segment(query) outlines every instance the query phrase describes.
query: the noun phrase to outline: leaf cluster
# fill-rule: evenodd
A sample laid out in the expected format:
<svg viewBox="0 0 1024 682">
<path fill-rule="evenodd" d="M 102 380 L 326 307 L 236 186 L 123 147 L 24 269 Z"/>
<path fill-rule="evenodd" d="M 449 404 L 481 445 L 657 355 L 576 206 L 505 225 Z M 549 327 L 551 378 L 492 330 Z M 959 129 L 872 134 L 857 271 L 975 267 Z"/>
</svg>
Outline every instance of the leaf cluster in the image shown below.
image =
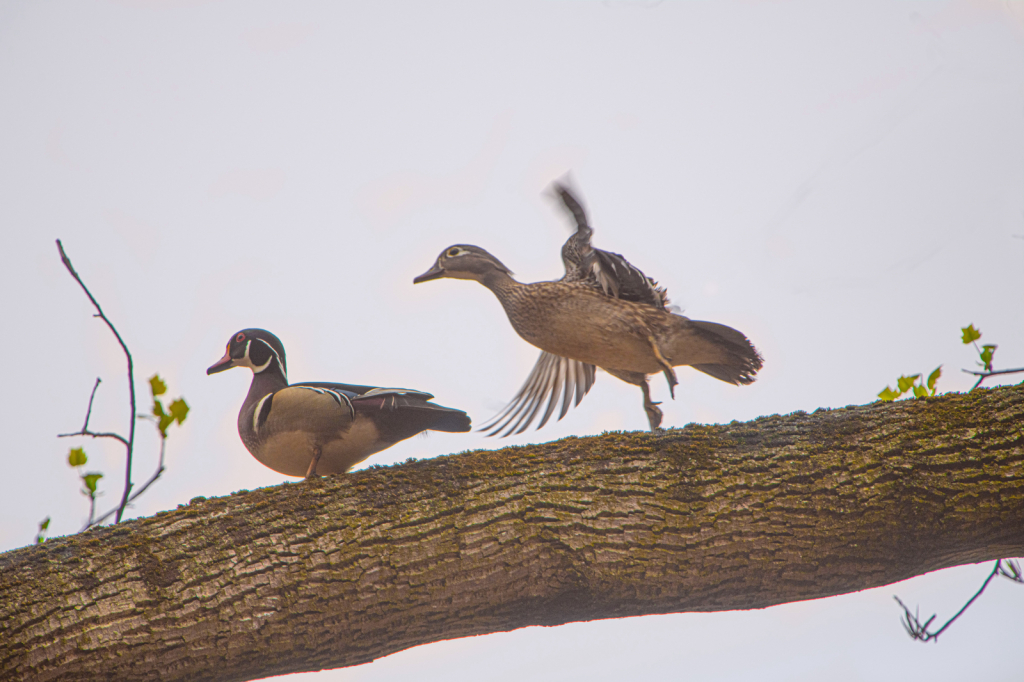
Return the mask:
<svg viewBox="0 0 1024 682">
<path fill-rule="evenodd" d="M 149 380 L 153 399 L 152 416 L 163 439 L 167 438 L 167 429 L 175 422 L 180 426 L 187 416 L 190 409 L 183 398 L 178 398 L 172 401 L 166 409 L 158 397 L 167 392 L 167 385 L 158 374 L 154 374 Z"/>
<path fill-rule="evenodd" d="M 900 376 L 897 381 L 897 389 L 893 390 L 888 386 L 877 395 L 882 401 L 893 401 L 907 393 L 912 393 L 916 399 L 931 396 L 935 396 L 937 392 L 936 382 L 941 376 L 941 365 L 930 373 L 926 380 L 922 379 L 922 374 L 917 374 L 906 376 Z"/>
<path fill-rule="evenodd" d="M 972 344 L 979 355 L 980 362 L 977 363 L 984 371 L 989 372 L 993 371 L 993 359 L 995 351 L 999 347 L 995 344 L 984 344 L 979 348 L 976 341 L 980 339 L 982 335 L 980 331 L 974 327 L 972 322 L 968 327 L 961 328 L 963 344 Z"/>
</svg>

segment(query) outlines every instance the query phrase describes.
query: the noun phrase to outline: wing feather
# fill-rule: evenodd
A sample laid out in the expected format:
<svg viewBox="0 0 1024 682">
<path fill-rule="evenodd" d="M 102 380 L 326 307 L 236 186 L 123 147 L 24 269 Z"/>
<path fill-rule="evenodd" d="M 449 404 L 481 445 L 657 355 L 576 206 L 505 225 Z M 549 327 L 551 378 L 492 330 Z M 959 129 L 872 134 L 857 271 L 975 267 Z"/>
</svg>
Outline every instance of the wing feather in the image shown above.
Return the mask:
<svg viewBox="0 0 1024 682">
<path fill-rule="evenodd" d="M 555 411 L 558 401 L 562 396 L 562 407 L 558 419 L 562 419 L 567 412 L 572 395 L 577 396 L 574 403 L 578 404 L 593 385 L 596 371 L 595 366 L 542 351 L 531 373 L 512 401 L 480 429 L 490 436 L 499 435 L 503 437 L 524 432 L 534 420 L 546 401 L 547 406 L 537 429 L 545 425 Z"/>
</svg>

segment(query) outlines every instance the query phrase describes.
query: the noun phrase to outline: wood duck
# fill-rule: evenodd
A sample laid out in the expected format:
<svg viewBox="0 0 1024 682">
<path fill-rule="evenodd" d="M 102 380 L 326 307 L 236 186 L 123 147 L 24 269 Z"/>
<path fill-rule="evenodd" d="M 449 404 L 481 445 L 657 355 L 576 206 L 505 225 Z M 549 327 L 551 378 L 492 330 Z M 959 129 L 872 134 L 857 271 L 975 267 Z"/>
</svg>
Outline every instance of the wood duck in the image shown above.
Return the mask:
<svg viewBox="0 0 1024 682">
<path fill-rule="evenodd" d="M 311 478 L 320 474 L 343 473 L 369 456 L 423 431 L 468 432 L 472 423 L 465 412 L 431 403 L 432 394 L 406 389 L 319 382 L 288 384 L 283 343 L 273 334 L 263 329 L 243 329 L 232 336 L 221 359 L 207 370 L 208 375 L 236 367 L 247 367 L 253 371 L 253 379 L 238 416 L 238 432 L 246 448 L 261 463 L 281 474 Z"/>
<path fill-rule="evenodd" d="M 650 398 L 647 374 L 664 372 L 674 398 L 675 366 L 687 365 L 730 384 L 750 384 L 764 361 L 743 333 L 721 324 L 690 319 L 669 311 L 666 291 L 620 255 L 594 248 L 590 244 L 591 230 L 581 205 L 566 187 L 556 184 L 555 191 L 577 221 L 577 230 L 561 249 L 567 274 L 559 281 L 524 284 L 513 279 L 511 271 L 491 254 L 476 245 L 456 244 L 442 251 L 432 268 L 414 279 L 414 284 L 444 277 L 477 280 L 497 296 L 517 334 L 543 351 L 528 379 L 509 405 L 484 427 L 491 436 L 504 429 L 503 436 L 524 431 L 548 401 L 538 429 L 546 423 L 561 396 L 563 402 L 559 420 L 566 414 L 574 392 L 577 405 L 592 385 L 596 365 L 618 378 L 641 388 L 651 431 L 658 429 L 664 414 Z"/>
</svg>

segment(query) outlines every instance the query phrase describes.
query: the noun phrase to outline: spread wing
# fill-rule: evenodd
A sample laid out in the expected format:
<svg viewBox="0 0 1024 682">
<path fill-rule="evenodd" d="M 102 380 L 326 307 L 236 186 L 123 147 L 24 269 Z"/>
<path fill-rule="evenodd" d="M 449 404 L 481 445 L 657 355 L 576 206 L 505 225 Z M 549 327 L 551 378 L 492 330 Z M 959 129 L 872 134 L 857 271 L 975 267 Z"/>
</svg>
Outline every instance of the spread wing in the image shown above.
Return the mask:
<svg viewBox="0 0 1024 682">
<path fill-rule="evenodd" d="M 616 298 L 661 307 L 668 306 L 667 294 L 664 288 L 658 286 L 656 282 L 626 260 L 622 255 L 595 248 L 591 245 L 592 228 L 589 224 L 585 209 L 566 184 L 555 181 L 552 186 L 554 192 L 561 200 L 565 208 L 574 218 L 578 230 L 562 246 L 562 257 L 566 272 L 561 281 L 579 281 L 588 282 L 602 290 L 605 295 Z"/>
<path fill-rule="evenodd" d="M 522 387 L 510 403 L 497 415 L 480 428 L 490 437 L 501 432 L 501 437 L 524 432 L 530 425 L 547 400 L 547 406 L 537 428 L 543 427 L 551 416 L 561 395 L 562 404 L 558 420 L 562 419 L 567 412 L 575 394 L 576 406 L 595 383 L 595 366 L 542 351 L 533 369 Z"/>
<path fill-rule="evenodd" d="M 626 260 L 622 255 L 598 249 L 592 249 L 585 262 L 586 268 L 605 294 L 612 297 L 659 307 L 666 307 L 668 303 L 667 292 L 663 287 L 659 287 L 656 282 Z"/>
</svg>

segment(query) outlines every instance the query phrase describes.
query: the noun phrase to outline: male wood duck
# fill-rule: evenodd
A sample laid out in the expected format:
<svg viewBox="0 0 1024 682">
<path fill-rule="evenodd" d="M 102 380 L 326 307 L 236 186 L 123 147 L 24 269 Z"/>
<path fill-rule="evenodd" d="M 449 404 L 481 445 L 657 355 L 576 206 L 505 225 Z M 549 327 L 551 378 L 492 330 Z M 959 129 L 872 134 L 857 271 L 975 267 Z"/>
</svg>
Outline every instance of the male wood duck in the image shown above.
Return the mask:
<svg viewBox="0 0 1024 682">
<path fill-rule="evenodd" d="M 253 371 L 253 379 L 238 416 L 238 431 L 245 446 L 258 461 L 277 472 L 287 475 L 311 478 L 321 474 L 343 473 L 369 456 L 423 431 L 468 432 L 472 423 L 465 412 L 431 403 L 432 395 L 414 390 L 319 382 L 289 384 L 287 380 L 285 351 L 282 342 L 273 334 L 263 329 L 244 329 L 231 336 L 224 356 L 206 371 L 209 375 L 235 367 L 247 367 Z"/>
<path fill-rule="evenodd" d="M 555 184 L 555 191 L 577 221 L 577 230 L 561 249 L 567 274 L 559 281 L 524 284 L 513 279 L 511 271 L 491 254 L 476 245 L 456 244 L 442 251 L 432 268 L 414 279 L 414 284 L 444 277 L 476 280 L 496 294 L 517 334 L 543 351 L 530 375 L 512 402 L 484 427 L 492 435 L 504 430 L 503 436 L 525 431 L 547 401 L 538 429 L 545 424 L 562 398 L 561 418 L 566 414 L 574 393 L 577 406 L 594 382 L 595 365 L 642 390 L 645 410 L 652 431 L 659 427 L 664 414 L 650 398 L 647 374 L 664 372 L 674 398 L 675 366 L 687 365 L 730 384 L 750 384 L 764 361 L 743 333 L 721 324 L 690 319 L 669 311 L 666 291 L 620 255 L 594 248 L 589 244 L 592 232 L 582 206 L 565 186 Z"/>
</svg>

